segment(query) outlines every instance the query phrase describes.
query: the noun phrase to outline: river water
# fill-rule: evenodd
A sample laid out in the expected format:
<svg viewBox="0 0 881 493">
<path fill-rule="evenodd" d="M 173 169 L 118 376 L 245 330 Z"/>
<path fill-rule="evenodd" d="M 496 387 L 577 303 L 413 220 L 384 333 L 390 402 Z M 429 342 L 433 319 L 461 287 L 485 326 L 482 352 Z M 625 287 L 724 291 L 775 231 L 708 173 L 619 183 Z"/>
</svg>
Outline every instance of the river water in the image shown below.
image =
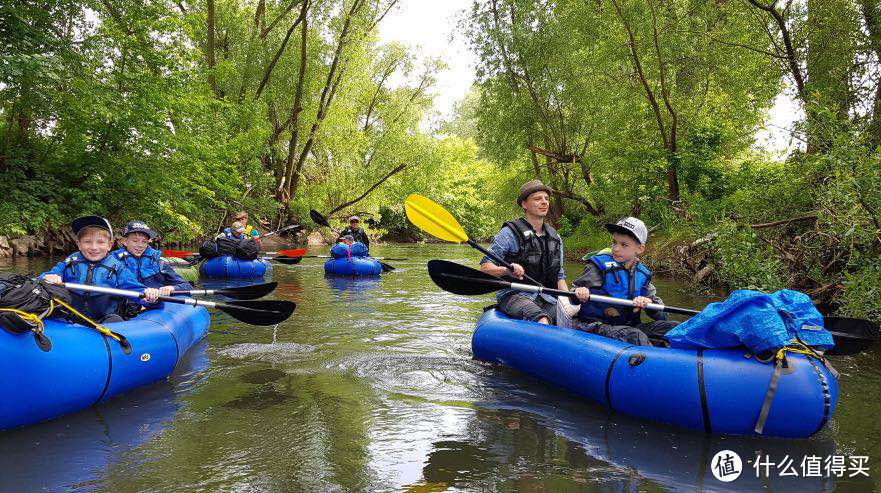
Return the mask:
<svg viewBox="0 0 881 493">
<path fill-rule="evenodd" d="M 697 433 L 622 417 L 506 368 L 473 360 L 469 343 L 475 322 L 493 296 L 464 297 L 443 292 L 431 282 L 424 267 L 427 259 L 440 258 L 475 265 L 481 256 L 464 245 L 375 246 L 374 255 L 409 258 L 391 263 L 398 269 L 377 279 L 324 278 L 322 259 L 307 259 L 295 266 L 275 265 L 273 278 L 280 286 L 270 297 L 296 301 L 295 315 L 276 328 L 249 326 L 214 312 L 210 335 L 190 352 L 169 379 L 76 414 L 17 430 L 0 432 L 0 491 L 543 491 L 871 491 L 875 486 L 881 424 L 878 418 L 881 363 L 877 350 L 832 361 L 841 373 L 840 403 L 827 429 L 809 440 L 789 440 L 729 437 Z M 800 464 L 806 458 L 836 456 L 868 456 L 868 478 L 849 467 L 842 477 L 807 477 Z M 742 476 L 730 484 L 713 477 L 710 461 L 720 450 L 735 450 L 744 460 Z M 710 300 L 685 293 L 675 282 L 655 280 L 667 304 L 698 308 Z M 25 273 L 45 270 L 49 261 L 20 259 L 1 268 Z M 774 462 L 767 477 L 758 478 L 749 460 L 759 454 Z M 565 271 L 574 280 L 582 266 L 569 262 Z"/>
</svg>

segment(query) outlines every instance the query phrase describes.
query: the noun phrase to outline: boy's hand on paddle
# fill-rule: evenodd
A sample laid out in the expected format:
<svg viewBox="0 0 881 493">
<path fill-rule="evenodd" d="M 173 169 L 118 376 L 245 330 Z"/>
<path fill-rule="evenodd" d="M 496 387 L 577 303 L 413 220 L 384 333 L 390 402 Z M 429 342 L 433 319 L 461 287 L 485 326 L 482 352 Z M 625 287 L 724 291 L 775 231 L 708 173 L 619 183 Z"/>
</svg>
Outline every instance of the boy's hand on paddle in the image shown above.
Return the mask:
<svg viewBox="0 0 881 493">
<path fill-rule="evenodd" d="M 54 284 L 60 284 L 62 283 L 62 279 L 59 275 L 55 274 L 48 274 L 43 277 L 43 278 L 46 282 Z"/>
<path fill-rule="evenodd" d="M 159 289 L 159 294 L 163 296 L 169 296 L 173 293 L 174 289 L 174 286 L 164 286 L 160 288 Z"/>
<path fill-rule="evenodd" d="M 588 302 L 590 295 L 589 289 L 586 287 L 577 287 L 574 292 L 576 296 L 580 302 Z"/>
<path fill-rule="evenodd" d="M 512 263 L 511 265 L 513 269 L 512 268 L 512 272 L 513 276 L 517 278 L 522 280 L 524 278 L 525 270 L 521 265 L 516 263 Z"/>
<path fill-rule="evenodd" d="M 153 288 L 146 288 L 144 291 L 144 299 L 149 303 L 156 303 L 160 294 L 159 289 Z"/>
<path fill-rule="evenodd" d="M 638 312 L 653 301 L 649 297 L 639 296 L 633 299 L 634 308 L 634 312 Z"/>
</svg>

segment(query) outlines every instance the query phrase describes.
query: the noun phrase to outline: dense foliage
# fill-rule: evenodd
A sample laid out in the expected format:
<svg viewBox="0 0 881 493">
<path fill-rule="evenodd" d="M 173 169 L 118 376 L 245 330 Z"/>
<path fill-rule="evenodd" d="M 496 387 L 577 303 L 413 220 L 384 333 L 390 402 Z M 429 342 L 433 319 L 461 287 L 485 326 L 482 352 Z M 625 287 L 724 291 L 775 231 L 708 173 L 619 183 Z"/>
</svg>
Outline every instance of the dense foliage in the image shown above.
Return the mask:
<svg viewBox="0 0 881 493">
<path fill-rule="evenodd" d="M 879 157 L 881 106 L 879 4 L 872 0 L 846 0 L 794 2 L 706 2 L 699 0 L 605 0 L 598 2 L 535 2 L 524 0 L 477 0 L 462 25 L 480 58 L 477 86 L 467 113 L 474 122 L 469 127 L 487 159 L 548 181 L 557 192 L 554 206 L 558 225 L 575 229 L 567 242 L 572 252 L 602 248 L 608 241 L 601 225 L 611 218 L 637 214 L 652 227 L 657 262 L 706 282 L 733 288 L 774 289 L 790 287 L 806 290 L 827 308 L 881 319 L 881 283 L 877 276 L 881 246 L 881 193 Z M 776 97 L 793 98 L 805 115 L 793 133 L 801 148 L 781 163 L 756 147 L 754 140 Z"/>
<path fill-rule="evenodd" d="M 453 198 L 448 205 L 476 230 L 488 234 L 485 224 L 495 224 L 513 210 L 487 206 L 495 200 L 500 170 L 477 158 L 474 143 L 454 136 L 436 137 L 419 127 L 431 105 L 435 74 L 444 67 L 439 61 L 419 58 L 402 45 L 377 43 L 375 26 L 396 2 L 387 0 L 296 0 L 281 2 L 226 0 L 199 2 L 148 0 L 52 0 L 2 4 L 2 67 L 0 77 L 0 235 L 38 234 L 53 230 L 81 213 L 101 213 L 120 223 L 132 217 L 145 218 L 170 240 L 186 241 L 217 229 L 231 210 L 248 209 L 268 227 L 300 219 L 310 207 L 342 218 L 350 212 L 377 214 L 382 203 L 400 215 L 404 196 L 413 192 Z"/>
</svg>

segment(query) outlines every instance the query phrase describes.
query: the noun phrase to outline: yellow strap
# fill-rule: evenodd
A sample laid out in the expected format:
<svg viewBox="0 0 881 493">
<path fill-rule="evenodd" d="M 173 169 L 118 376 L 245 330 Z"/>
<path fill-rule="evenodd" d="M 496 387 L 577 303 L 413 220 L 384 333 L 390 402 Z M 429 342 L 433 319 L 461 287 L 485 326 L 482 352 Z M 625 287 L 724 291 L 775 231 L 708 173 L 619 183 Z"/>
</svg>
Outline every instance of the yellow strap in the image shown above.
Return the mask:
<svg viewBox="0 0 881 493">
<path fill-rule="evenodd" d="M 35 327 L 31 329 L 34 333 L 39 334 L 44 331 L 44 326 L 40 317 L 35 314 L 12 308 L 0 308 L 0 311 L 12 312 L 20 316 L 24 320 Z M 51 303 L 50 305 L 50 314 L 51 312 Z"/>
<path fill-rule="evenodd" d="M 71 306 L 55 298 L 54 300 L 84 321 L 104 335 L 112 338 L 118 342 L 121 342 L 122 339 L 116 334 L 100 325 L 79 312 Z"/>
<path fill-rule="evenodd" d="M 782 360 L 786 352 L 790 353 L 803 354 L 810 357 L 819 357 L 818 353 L 797 340 L 793 339 L 790 344 L 777 351 L 775 358 L 777 360 Z"/>
</svg>

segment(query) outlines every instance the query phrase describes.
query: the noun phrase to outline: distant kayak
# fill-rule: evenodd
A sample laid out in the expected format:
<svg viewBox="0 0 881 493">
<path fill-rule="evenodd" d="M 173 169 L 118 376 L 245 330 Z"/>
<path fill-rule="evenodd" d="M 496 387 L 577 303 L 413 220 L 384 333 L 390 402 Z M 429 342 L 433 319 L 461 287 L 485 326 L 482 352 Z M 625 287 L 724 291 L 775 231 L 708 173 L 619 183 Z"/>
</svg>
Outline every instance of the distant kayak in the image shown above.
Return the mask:
<svg viewBox="0 0 881 493">
<path fill-rule="evenodd" d="M 754 429 L 762 411 L 775 368 L 774 363 L 762 363 L 744 350 L 723 349 L 699 351 L 637 346 L 580 331 L 509 318 L 495 310 L 489 310 L 480 318 L 472 339 L 473 356 L 481 360 L 498 362 L 628 415 L 713 433 L 747 435 L 757 435 Z M 808 437 L 822 430 L 834 413 L 838 398 L 838 381 L 819 359 L 801 354 L 787 353 L 788 368 L 782 370 L 761 435 L 779 437 Z"/>
<path fill-rule="evenodd" d="M 269 261 L 264 259 L 246 260 L 237 259 L 228 255 L 217 256 L 204 261 L 200 264 L 199 271 L 201 277 L 209 278 L 232 279 L 245 279 L 265 277 L 272 274 L 272 266 Z"/>
<path fill-rule="evenodd" d="M 380 275 L 382 271 L 382 267 L 379 261 L 370 257 L 352 257 L 349 259 L 343 258 L 329 259 L 324 263 L 325 274 L 344 276 L 373 276 Z"/>
</svg>

